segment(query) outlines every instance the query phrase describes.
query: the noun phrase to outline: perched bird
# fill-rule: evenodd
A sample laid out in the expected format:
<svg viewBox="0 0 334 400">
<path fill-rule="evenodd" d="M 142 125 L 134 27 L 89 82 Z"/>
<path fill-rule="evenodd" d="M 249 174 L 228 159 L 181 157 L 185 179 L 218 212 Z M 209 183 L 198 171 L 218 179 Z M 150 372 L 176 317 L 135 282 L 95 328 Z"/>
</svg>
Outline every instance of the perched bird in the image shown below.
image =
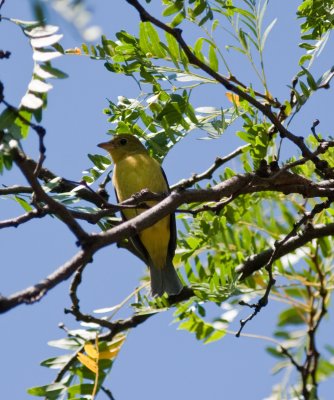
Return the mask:
<svg viewBox="0 0 334 400">
<path fill-rule="evenodd" d="M 114 163 L 113 179 L 112 179 L 118 201 L 121 202 L 144 189 L 157 193 L 169 192 L 169 188 L 165 175 L 160 165 L 155 159 L 151 158 L 143 144 L 134 136 L 130 134 L 119 134 L 110 141 L 98 144 L 98 146 L 108 151 L 110 154 Z M 150 227 L 143 230 L 136 236 L 131 239 L 132 243 L 146 261 L 150 271 L 151 283 L 151 292 L 153 296 L 162 296 L 165 291 L 169 295 L 177 295 L 182 289 L 182 284 L 174 268 L 172 261 L 174 256 L 176 244 L 176 232 L 175 215 L 173 214 L 163 218 Z M 143 208 L 139 209 L 123 209 L 122 212 L 123 219 L 128 220 L 136 216 L 145 211 Z M 149 206 L 155 205 L 158 201 L 149 201 L 145 203 Z"/>
</svg>

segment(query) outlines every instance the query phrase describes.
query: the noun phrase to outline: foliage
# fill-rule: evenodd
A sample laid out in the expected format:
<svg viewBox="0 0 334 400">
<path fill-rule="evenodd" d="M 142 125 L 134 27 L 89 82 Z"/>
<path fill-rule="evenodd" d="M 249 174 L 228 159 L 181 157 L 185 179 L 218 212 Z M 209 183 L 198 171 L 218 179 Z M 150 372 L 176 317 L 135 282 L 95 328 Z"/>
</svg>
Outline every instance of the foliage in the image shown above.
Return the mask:
<svg viewBox="0 0 334 400">
<path fill-rule="evenodd" d="M 135 80 L 139 89 L 132 99 L 121 96 L 109 100 L 104 112 L 110 124 L 109 134 L 130 133 L 142 139 L 153 156 L 161 162 L 169 151 L 194 130 L 199 130 L 210 140 L 228 140 L 223 136 L 227 129 L 233 128 L 239 141 L 246 146 L 237 154 L 239 162 L 225 167 L 223 173 L 214 169 L 207 186 L 200 180 L 196 181 L 195 190 L 209 191 L 242 174 L 254 174 L 254 178 L 272 179 L 254 192 L 238 190 L 216 201 L 192 202 L 181 205 L 178 215 L 180 226 L 177 253 L 174 260 L 185 284 L 193 289 L 192 295 L 182 301 L 173 301 L 165 297 L 152 299 L 145 293 L 148 277 L 144 277 L 138 288 L 121 303 L 103 312 L 104 318 L 82 315 L 71 287 L 72 311 L 76 318 L 90 324 L 79 329 L 67 331 L 65 338 L 49 344 L 72 352 L 47 360 L 41 365 L 61 370 L 53 383 L 28 390 L 29 394 L 50 399 L 94 398 L 101 390 L 105 391 L 104 382 L 126 337 L 127 329 L 136 326 L 150 316 L 175 306 L 174 321 L 180 329 L 188 331 L 205 344 L 224 339 L 236 317 L 249 305 L 256 310 L 249 320 L 257 314 L 270 298 L 282 301 L 286 306 L 277 318 L 277 328 L 267 350 L 277 361 L 273 372 L 286 372 L 284 379 L 274 387 L 270 399 L 318 399 L 318 384 L 333 375 L 333 346 L 318 349 L 318 329 L 328 308 L 334 281 L 332 268 L 334 239 L 330 234 L 310 240 L 280 256 L 278 252 L 291 239 L 306 236 L 312 229 L 333 223 L 333 212 L 324 200 L 329 195 L 303 197 L 303 192 L 290 193 L 279 189 L 277 159 L 282 141 L 291 140 L 302 154 L 288 159 L 281 154 L 282 166 L 315 186 L 330 179 L 334 149 L 331 141 L 322 149 L 323 140 L 315 132 L 300 144 L 298 137 L 283 129 L 296 113 L 302 112 L 314 93 L 328 87 L 334 72 L 332 67 L 317 78 L 310 71 L 333 26 L 333 6 L 331 1 L 303 0 L 296 13 L 302 20 L 301 29 L 303 54 L 295 68 L 297 78 L 290 87 L 290 97 L 280 101 L 271 93 L 265 70 L 264 53 L 267 38 L 275 24 L 275 19 L 265 26 L 264 22 L 268 1 L 244 0 L 240 1 L 224 0 L 162 0 L 161 21 L 167 21 L 167 28 L 190 26 L 200 30 L 202 35 L 184 48 L 176 30 L 159 29 L 148 19 L 139 23 L 137 35 L 121 30 L 112 39 L 102 35 L 100 44 L 83 44 L 81 49 L 64 50 L 58 42 L 61 38 L 54 26 L 10 20 L 19 26 L 30 42 L 35 62 L 32 80 L 18 108 L 2 101 L 4 108 L 0 117 L 1 140 L 0 173 L 19 163 L 16 150 L 33 128 L 42 140 L 41 130 L 42 110 L 47 106 L 46 94 L 52 86 L 45 80 L 52 78 L 63 78 L 67 75 L 51 66 L 51 59 L 70 53 L 100 61 L 111 74 L 119 74 Z M 89 188 L 110 168 L 110 159 L 97 154 L 88 154 L 91 165 L 77 185 L 59 178 L 44 173 L 38 180 L 50 200 L 37 200 L 31 192 L 2 194 L 15 201 L 29 214 L 46 212 L 55 202 L 63 208 L 58 218 L 66 221 L 66 211 L 75 218 L 88 219 L 87 215 L 102 212 L 95 222 L 107 233 L 119 222 L 112 213 L 106 214 L 104 197 Z M 193 101 L 198 89 L 221 84 L 216 74 L 222 77 L 227 93 L 220 109 L 210 103 L 210 98 L 196 108 Z M 229 60 L 230 53 L 239 55 L 253 70 L 252 84 L 243 84 L 233 73 L 235 66 Z M 246 276 L 242 268 L 255 256 L 267 253 L 268 249 L 273 252 L 269 260 Z M 115 314 L 125 307 L 130 316 L 124 329 L 124 321 L 115 319 Z M 217 32 L 228 32 L 230 41 L 223 50 Z M 40 159 L 36 164 L 35 175 L 41 171 L 44 151 L 40 149 Z M 208 305 L 215 305 L 215 316 L 207 312 Z M 79 231 L 73 222 L 67 224 L 72 231 Z M 126 239 L 118 243 L 124 247 L 131 247 Z M 198 62 L 189 60 L 188 49 Z M 201 62 L 209 68 L 209 73 L 201 68 Z M 291 367 L 295 368 L 296 375 L 289 375 Z M 272 273 L 277 283 L 272 287 Z M 178 186 L 181 192 L 189 187 Z M 112 333 L 108 338 L 107 329 Z"/>
</svg>

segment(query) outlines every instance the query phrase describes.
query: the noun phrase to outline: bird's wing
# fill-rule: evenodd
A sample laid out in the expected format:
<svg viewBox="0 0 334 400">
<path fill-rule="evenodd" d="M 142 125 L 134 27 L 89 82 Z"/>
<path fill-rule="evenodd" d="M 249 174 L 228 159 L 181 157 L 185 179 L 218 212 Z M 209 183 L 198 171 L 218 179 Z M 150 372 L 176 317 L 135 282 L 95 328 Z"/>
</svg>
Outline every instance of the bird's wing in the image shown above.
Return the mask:
<svg viewBox="0 0 334 400">
<path fill-rule="evenodd" d="M 176 223 L 175 214 L 173 213 L 174 214 L 170 214 L 170 238 L 168 248 L 168 258 L 171 262 L 174 257 L 176 248 L 177 240 Z M 165 173 L 163 169 L 164 168 L 161 168 L 162 174 L 164 178 L 167 185 L 168 191 L 170 194 L 170 190 L 168 181 Z"/>
<path fill-rule="evenodd" d="M 149 257 L 148 253 L 146 249 L 142 243 L 138 235 L 136 235 L 132 237 L 131 236 L 130 241 L 134 248 L 136 254 L 140 259 L 146 263 L 149 263 Z M 127 221 L 127 219 L 122 211 L 120 211 L 121 213 L 122 219 L 123 221 Z M 119 199 L 116 190 L 114 190 L 117 203 L 119 204 Z"/>
<path fill-rule="evenodd" d="M 175 213 L 170 214 L 170 238 L 168 246 L 168 260 L 171 262 L 174 257 L 175 253 L 176 246 L 177 240 L 176 230 L 176 226 Z M 148 253 L 145 247 L 141 241 L 138 235 L 134 235 L 130 240 L 133 245 L 138 256 L 148 264 L 150 263 L 150 258 Z M 169 192 L 170 192 L 169 187 L 168 181 L 165 172 L 161 167 L 161 171 L 167 186 Z M 127 219 L 122 211 L 121 212 L 123 221 L 126 221 Z M 119 202 L 119 198 L 115 189 L 115 195 L 118 204 Z"/>
</svg>

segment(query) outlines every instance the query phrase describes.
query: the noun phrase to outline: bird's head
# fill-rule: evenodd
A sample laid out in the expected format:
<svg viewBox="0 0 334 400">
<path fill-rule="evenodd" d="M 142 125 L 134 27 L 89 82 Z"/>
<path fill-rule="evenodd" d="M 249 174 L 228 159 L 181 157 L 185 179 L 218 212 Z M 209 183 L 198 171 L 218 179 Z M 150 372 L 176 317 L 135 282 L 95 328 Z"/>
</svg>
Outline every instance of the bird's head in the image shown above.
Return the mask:
<svg viewBox="0 0 334 400">
<path fill-rule="evenodd" d="M 144 153 L 148 152 L 143 145 L 139 140 L 139 139 L 134 136 L 130 134 L 120 134 L 115 136 L 112 140 L 98 144 L 98 147 L 102 148 L 109 152 L 114 162 L 115 163 L 132 154 Z"/>
</svg>

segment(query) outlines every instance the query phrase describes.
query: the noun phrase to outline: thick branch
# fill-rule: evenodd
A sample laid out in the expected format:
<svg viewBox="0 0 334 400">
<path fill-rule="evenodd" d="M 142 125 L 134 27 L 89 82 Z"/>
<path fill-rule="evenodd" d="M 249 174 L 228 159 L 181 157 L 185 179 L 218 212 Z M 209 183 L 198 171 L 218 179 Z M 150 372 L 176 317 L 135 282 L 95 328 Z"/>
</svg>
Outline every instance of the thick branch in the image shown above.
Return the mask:
<svg viewBox="0 0 334 400">
<path fill-rule="evenodd" d="M 0 195 L 7 195 L 14 194 L 12 195 L 18 194 L 22 194 L 27 193 L 25 194 L 30 194 L 33 192 L 32 188 L 27 186 L 14 185 L 12 186 L 0 188 Z"/>
<path fill-rule="evenodd" d="M 288 193 L 299 193 L 307 197 L 333 195 L 334 189 L 330 180 L 319 186 L 308 180 L 290 172 L 284 171 L 273 180 L 259 177 L 255 174 L 237 175 L 208 189 L 198 189 L 174 191 L 159 203 L 150 209 L 146 210 L 138 216 L 115 227 L 108 231 L 90 235 L 86 238 L 84 248 L 65 264 L 58 269 L 45 280 L 34 286 L 13 295 L 8 298 L 0 298 L 0 314 L 22 303 L 33 303 L 45 295 L 47 291 L 72 275 L 83 263 L 87 263 L 96 251 L 113 243 L 118 243 L 125 239 L 135 235 L 142 230 L 152 225 L 163 217 L 172 213 L 182 204 L 188 203 L 212 201 L 218 201 L 223 198 L 232 196 L 236 193 L 239 195 L 267 190 Z M 301 237 L 293 238 L 286 243 L 276 255 L 280 257 L 294 250 L 315 238 L 334 234 L 334 224 L 315 228 L 305 232 Z M 259 269 L 269 261 L 273 250 L 269 250 L 249 259 L 240 270 L 244 278 L 254 271 Z"/>
</svg>

